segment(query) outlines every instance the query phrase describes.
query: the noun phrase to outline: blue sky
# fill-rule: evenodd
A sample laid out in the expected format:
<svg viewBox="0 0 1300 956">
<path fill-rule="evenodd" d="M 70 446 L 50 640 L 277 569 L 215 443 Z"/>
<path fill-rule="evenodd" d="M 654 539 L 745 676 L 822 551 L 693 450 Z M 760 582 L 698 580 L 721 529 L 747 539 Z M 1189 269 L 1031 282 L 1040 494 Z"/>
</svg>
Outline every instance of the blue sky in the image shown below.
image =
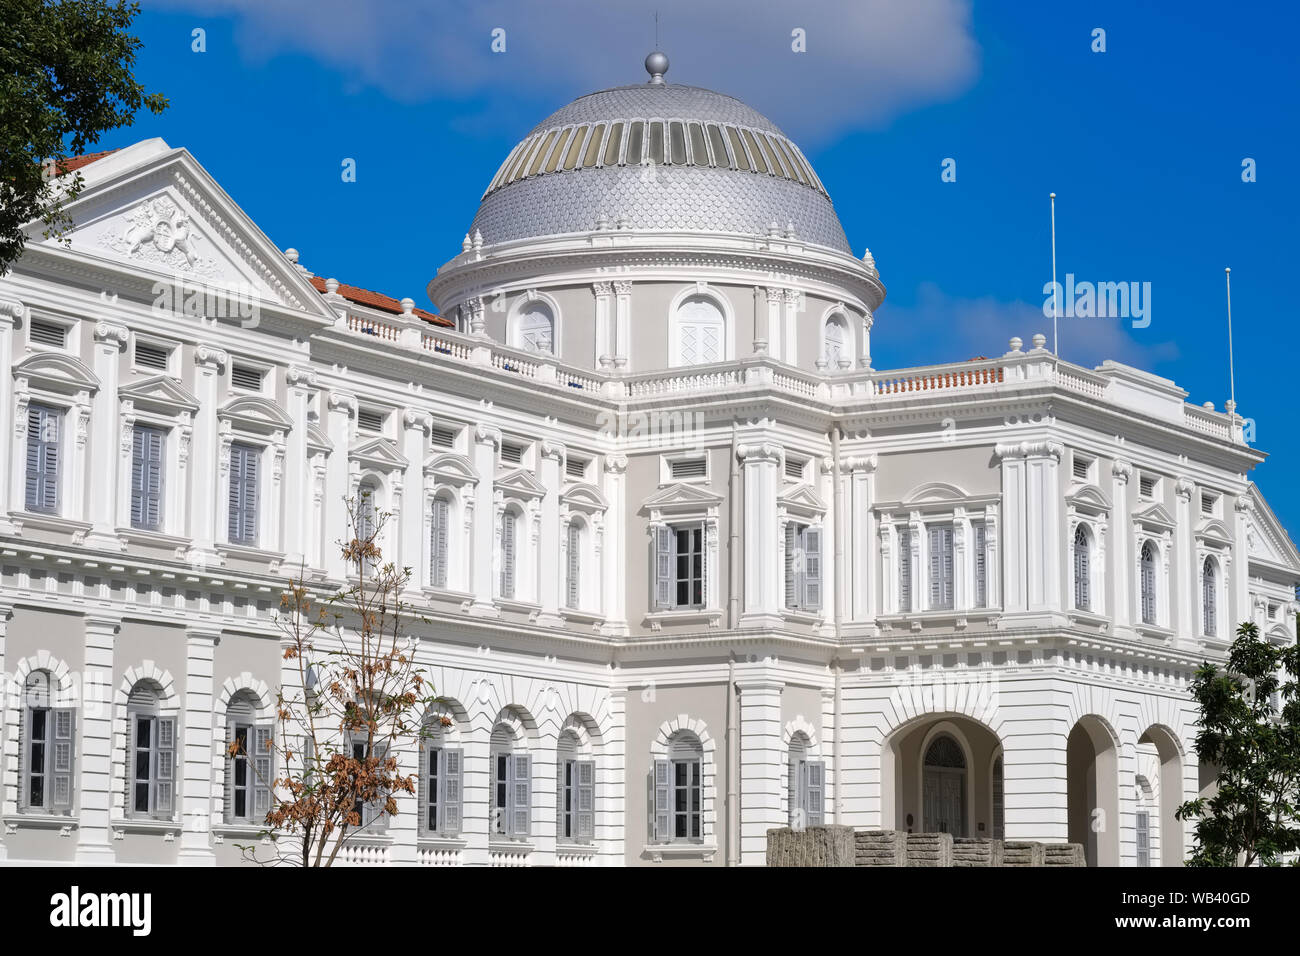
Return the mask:
<svg viewBox="0 0 1300 956">
<path fill-rule="evenodd" d="M 438 266 L 456 254 L 485 185 L 516 141 L 554 108 L 592 89 L 644 80 L 641 61 L 654 43 L 653 8 L 661 10 L 661 45 L 673 60 L 668 80 L 704 85 L 738 96 L 769 116 L 802 144 L 829 190 L 856 253 L 870 247 L 890 292 L 872 330 L 875 365 L 886 369 L 1002 353 L 1011 334 L 1051 333 L 1041 289 L 1050 278 L 1048 192 L 1056 191 L 1058 272 L 1091 281 L 1151 283 L 1150 324 L 1142 329 L 1118 319 L 1063 318 L 1059 332 L 1062 357 L 1092 365 L 1112 357 L 1175 379 L 1196 403 L 1228 398 L 1223 268 L 1232 266 L 1238 410 L 1255 421 L 1257 445 L 1273 456 L 1253 474 L 1293 536 L 1300 528 L 1290 327 L 1296 313 L 1285 281 L 1297 258 L 1300 186 L 1287 165 L 1300 151 L 1295 103 L 1300 77 L 1292 39 L 1300 25 L 1295 5 L 1278 3 L 968 2 L 961 0 L 807 0 L 756 5 L 739 0 L 582 3 L 302 0 L 145 0 L 136 30 L 145 43 L 137 73 L 148 88 L 168 94 L 172 108 L 102 140 L 105 149 L 154 135 L 190 150 L 280 247 L 296 247 L 311 271 L 428 304 L 423 290 Z M 794 28 L 806 30 L 807 53 L 790 50 Z M 506 30 L 506 53 L 489 49 L 495 27 Z M 343 159 L 356 160 L 357 182 L 341 180 Z M 206 30 L 206 53 L 191 51 L 194 29 Z M 1257 182 L 1241 181 L 1245 158 L 1256 160 Z M 940 180 L 944 159 L 956 160 L 956 182 Z M 1091 51 L 1095 28 L 1105 29 L 1106 52 Z"/>
</svg>

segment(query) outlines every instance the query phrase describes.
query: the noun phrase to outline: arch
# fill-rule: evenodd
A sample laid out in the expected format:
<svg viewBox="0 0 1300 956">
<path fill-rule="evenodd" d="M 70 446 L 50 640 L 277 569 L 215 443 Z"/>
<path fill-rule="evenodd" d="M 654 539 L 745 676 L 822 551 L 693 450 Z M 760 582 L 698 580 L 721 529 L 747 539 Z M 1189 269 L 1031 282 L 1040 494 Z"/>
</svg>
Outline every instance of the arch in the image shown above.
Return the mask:
<svg viewBox="0 0 1300 956">
<path fill-rule="evenodd" d="M 821 342 L 818 355 L 818 367 L 831 372 L 853 368 L 856 354 L 856 336 L 854 326 L 846 309 L 842 305 L 836 304 L 831 306 L 823 313 L 821 323 Z"/>
<path fill-rule="evenodd" d="M 701 751 L 701 832 L 705 844 L 713 842 L 715 821 L 716 742 L 710 734 L 704 721 L 681 714 L 660 724 L 651 743 L 652 758 L 656 760 L 670 759 L 670 742 L 676 734 L 683 732 L 693 735 L 699 742 Z"/>
<path fill-rule="evenodd" d="M 669 365 L 673 367 L 706 364 L 729 360 L 735 356 L 734 341 L 735 320 L 734 311 L 728 298 L 702 282 L 681 290 L 669 305 Z"/>
<path fill-rule="evenodd" d="M 235 678 L 227 678 L 223 683 L 216 697 L 215 712 L 223 717 L 219 724 L 224 724 L 224 715 L 229 711 L 231 703 L 239 694 L 247 695 L 256 701 L 254 718 L 260 723 L 269 723 L 276 719 L 276 706 L 275 697 L 266 682 L 256 678 L 249 672 L 245 671 Z M 224 725 L 218 730 L 218 736 L 224 739 Z"/>
<path fill-rule="evenodd" d="M 1218 636 L 1218 610 L 1219 568 L 1217 559 L 1213 556 L 1206 556 L 1202 564 L 1201 577 L 1202 632 L 1204 636 L 1214 637 Z"/>
<path fill-rule="evenodd" d="M 1119 848 L 1120 808 L 1118 762 L 1119 738 L 1110 722 L 1096 714 L 1083 714 L 1073 724 L 1067 740 L 1066 756 L 1067 784 L 1067 829 L 1069 841 L 1084 845 L 1086 863 L 1091 866 L 1119 866 Z"/>
<path fill-rule="evenodd" d="M 1138 744 L 1149 744 L 1154 746 L 1159 764 L 1159 778 L 1158 791 L 1160 854 L 1162 866 L 1182 866 L 1184 862 L 1184 837 L 1182 823 L 1174 816 L 1185 795 L 1183 776 L 1184 747 L 1178 735 L 1166 724 L 1152 723 L 1139 735 Z"/>
<path fill-rule="evenodd" d="M 1071 570 L 1073 607 L 1077 610 L 1092 612 L 1094 603 L 1092 581 L 1095 534 L 1089 522 L 1081 521 L 1076 526 L 1072 542 L 1072 559 Z"/>
<path fill-rule="evenodd" d="M 440 696 L 429 703 L 420 717 L 420 726 L 424 727 L 435 721 L 441 722 L 442 718 L 447 718 L 452 722 L 448 725 L 442 725 L 440 732 L 441 738 L 447 745 L 460 745 L 462 738 L 462 731 L 467 725 L 469 718 L 468 712 L 460 702 L 452 698 Z"/>
<path fill-rule="evenodd" d="M 1150 625 L 1158 625 L 1160 616 L 1159 570 L 1161 563 L 1161 549 L 1155 538 L 1144 538 L 1139 549 L 1139 610 L 1142 623 Z"/>
<path fill-rule="evenodd" d="M 901 502 L 904 506 L 930 502 L 947 502 L 962 501 L 969 497 L 965 491 L 957 485 L 941 481 L 929 481 L 916 486 L 904 496 Z"/>
<path fill-rule="evenodd" d="M 557 301 L 549 294 L 536 290 L 529 290 L 515 300 L 507 316 L 507 342 L 511 347 L 544 355 L 559 355 L 561 309 Z"/>
<path fill-rule="evenodd" d="M 800 713 L 785 724 L 782 737 L 784 749 L 788 752 L 796 735 L 801 735 L 808 741 L 807 757 L 821 759 L 822 751 L 818 736 L 815 727 Z"/>
<path fill-rule="evenodd" d="M 929 728 L 921 740 L 917 773 L 920 780 L 915 816 L 921 832 L 934 832 L 930 825 L 938 823 L 940 828 L 956 837 L 970 836 L 972 829 L 971 824 L 974 777 L 968 770 L 974 765 L 972 747 L 966 735 L 955 722 L 940 721 Z M 946 819 L 930 819 L 936 815 L 933 805 L 927 810 L 927 805 L 937 794 L 927 792 L 933 784 L 939 783 L 936 773 L 957 777 L 960 796 L 959 820 L 955 825 Z"/>
<path fill-rule="evenodd" d="M 952 687 L 899 688 L 910 692 L 895 700 L 895 709 L 903 711 L 905 718 L 884 736 L 881 744 L 880 785 L 882 827 L 920 832 L 924 823 L 923 801 L 926 752 L 936 736 L 946 734 L 954 739 L 962 753 L 966 768 L 966 778 L 961 788 L 963 809 L 960 829 L 967 835 L 981 833 L 978 823 L 987 826 L 991 815 L 991 786 L 986 776 L 992 763 L 992 756 L 1002 748 L 995 705 L 988 696 L 965 683 Z M 914 705 L 912 691 L 921 696 L 919 713 L 907 715 Z M 936 709 L 924 710 L 927 703 Z"/>
</svg>

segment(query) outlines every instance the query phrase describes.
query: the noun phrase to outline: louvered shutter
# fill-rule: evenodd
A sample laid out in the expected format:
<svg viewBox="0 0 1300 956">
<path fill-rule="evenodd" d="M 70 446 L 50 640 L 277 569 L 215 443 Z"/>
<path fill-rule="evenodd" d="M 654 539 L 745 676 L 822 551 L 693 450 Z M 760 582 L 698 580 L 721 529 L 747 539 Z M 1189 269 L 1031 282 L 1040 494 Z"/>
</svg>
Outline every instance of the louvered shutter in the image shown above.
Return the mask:
<svg viewBox="0 0 1300 956">
<path fill-rule="evenodd" d="M 58 708 L 50 711 L 53 719 L 49 782 L 49 799 L 51 807 L 57 811 L 71 811 L 75 761 L 75 710 L 68 708 Z"/>
<path fill-rule="evenodd" d="M 136 427 L 133 432 L 132 442 L 131 503 L 130 519 L 132 527 L 140 528 L 145 526 L 145 499 L 146 471 L 145 454 L 146 436 L 143 429 Z"/>
<path fill-rule="evenodd" d="M 423 737 L 419 740 L 417 782 L 418 832 L 423 833 L 436 833 L 436 826 L 431 826 L 429 810 L 431 805 L 437 810 L 440 798 L 440 780 L 437 772 L 440 756 L 432 741 Z M 433 773 L 429 773 L 432 765 Z"/>
<path fill-rule="evenodd" d="M 929 609 L 941 608 L 942 604 L 942 540 L 941 529 L 932 526 L 928 531 L 929 573 Z"/>
<path fill-rule="evenodd" d="M 273 725 L 266 724 L 253 727 L 254 751 L 250 761 L 253 769 L 253 780 L 252 823 L 259 825 L 264 824 L 271 807 L 271 801 L 274 766 L 274 756 L 271 746 L 273 738 Z"/>
<path fill-rule="evenodd" d="M 389 818 L 385 811 L 386 803 L 386 793 L 381 791 L 376 798 L 367 805 L 367 815 L 369 819 L 365 821 L 371 824 L 370 829 L 376 832 L 383 832 L 387 829 Z M 384 766 L 388 752 L 388 743 L 379 743 L 374 746 L 373 752 L 376 758 L 376 774 L 385 774 Z"/>
<path fill-rule="evenodd" d="M 1153 549 L 1148 545 L 1142 549 L 1140 562 L 1141 586 L 1141 610 L 1143 623 L 1155 624 L 1155 574 Z"/>
<path fill-rule="evenodd" d="M 510 811 L 510 836 L 525 838 L 529 836 L 531 815 L 531 797 L 530 754 L 513 754 L 510 760 L 511 771 L 510 788 L 512 799 Z"/>
<path fill-rule="evenodd" d="M 580 583 L 582 530 L 580 526 L 571 522 L 568 527 L 568 555 L 567 607 L 575 609 L 580 608 Z"/>
<path fill-rule="evenodd" d="M 136 776 L 135 759 L 135 746 L 137 718 L 136 714 L 128 712 L 127 721 L 126 746 L 124 756 L 125 765 L 124 780 L 124 813 L 128 816 L 133 816 L 138 812 L 143 812 L 144 808 L 137 810 L 135 803 L 135 780 Z"/>
<path fill-rule="evenodd" d="M 786 524 L 785 533 L 785 553 L 784 560 L 785 582 L 785 606 L 790 609 L 796 609 L 800 591 L 797 580 L 796 561 L 796 554 L 798 530 L 797 526 L 792 522 Z"/>
<path fill-rule="evenodd" d="M 146 471 L 144 489 L 144 509 L 143 518 L 146 528 L 157 529 L 161 526 L 163 487 L 163 455 L 164 433 L 157 429 L 149 429 L 146 437 L 145 450 Z"/>
<path fill-rule="evenodd" d="M 1075 574 L 1076 608 L 1086 611 L 1090 609 L 1090 560 L 1089 547 L 1086 535 L 1080 528 L 1080 533 L 1076 536 L 1074 569 Z"/>
<path fill-rule="evenodd" d="M 245 449 L 244 459 L 241 522 L 243 543 L 252 545 L 256 544 L 258 536 L 259 487 L 259 474 L 260 458 L 257 450 L 250 447 Z"/>
<path fill-rule="evenodd" d="M 24 705 L 18 725 L 17 744 L 18 748 L 17 767 L 17 777 L 19 789 L 17 804 L 20 811 L 27 809 L 30 791 L 30 784 L 28 771 L 30 758 L 27 750 L 30 734 L 31 708 Z"/>
<path fill-rule="evenodd" d="M 912 610 L 912 569 L 911 536 L 910 527 L 899 530 L 899 608 L 899 612 L 907 612 Z"/>
<path fill-rule="evenodd" d="M 156 774 L 154 782 L 154 816 L 171 820 L 174 810 L 175 782 L 175 738 L 176 722 L 174 718 L 157 718 Z"/>
<path fill-rule="evenodd" d="M 702 522 L 699 526 L 700 584 L 700 607 L 705 608 L 710 607 L 711 596 L 708 587 L 708 543 L 707 526 Z"/>
<path fill-rule="evenodd" d="M 1204 565 L 1203 578 L 1204 634 L 1208 636 L 1215 636 L 1217 628 L 1217 576 L 1216 569 L 1208 559 Z"/>
<path fill-rule="evenodd" d="M 803 586 L 803 607 L 808 610 L 820 610 L 822 602 L 822 529 L 810 527 L 804 530 L 801 536 L 804 556 Z"/>
<path fill-rule="evenodd" d="M 792 829 L 800 826 L 801 816 L 800 811 L 802 802 L 803 782 L 803 761 L 791 759 L 788 764 L 788 781 L 787 792 L 788 810 L 787 814 L 788 824 Z"/>
<path fill-rule="evenodd" d="M 235 822 L 235 779 L 237 758 L 229 755 L 229 745 L 235 742 L 238 737 L 238 727 L 236 723 L 232 722 L 227 725 L 226 745 L 224 767 L 223 806 L 223 821 L 228 824 Z"/>
<path fill-rule="evenodd" d="M 566 784 L 565 775 L 567 769 L 571 769 L 572 761 L 560 757 L 556 762 L 556 839 L 562 841 L 566 839 L 566 835 L 564 831 Z"/>
<path fill-rule="evenodd" d="M 513 599 L 515 594 L 516 548 L 516 516 L 511 512 L 507 511 L 502 514 L 502 523 L 501 544 L 502 552 L 500 589 L 502 598 Z"/>
<path fill-rule="evenodd" d="M 442 793 L 441 803 L 439 807 L 440 830 L 442 835 L 450 837 L 458 836 L 461 830 L 462 806 L 463 751 L 458 748 L 443 748 L 440 752 L 442 763 L 439 774 Z"/>
<path fill-rule="evenodd" d="M 45 406 L 30 405 L 28 411 L 26 487 L 25 492 L 27 510 L 54 513 L 58 512 L 58 473 L 61 433 L 61 417 L 57 410 Z"/>
<path fill-rule="evenodd" d="M 654 589 L 656 609 L 668 609 L 674 607 L 675 573 L 675 537 L 673 529 L 666 525 L 660 525 L 655 530 L 655 572 Z"/>
<path fill-rule="evenodd" d="M 1149 835 L 1149 817 L 1147 813 L 1141 812 L 1136 815 L 1136 851 L 1138 867 L 1150 867 Z"/>
<path fill-rule="evenodd" d="M 576 840 L 580 843 L 592 843 L 594 838 L 594 788 L 595 762 L 590 760 L 579 760 L 573 763 L 576 777 L 574 789 L 575 801 Z"/>
<path fill-rule="evenodd" d="M 988 603 L 986 541 L 986 523 L 978 522 L 973 526 L 974 538 L 975 599 L 975 607 L 986 607 Z"/>
<path fill-rule="evenodd" d="M 431 534 L 431 585 L 440 588 L 447 587 L 447 563 L 449 510 L 448 501 L 443 498 L 435 498 L 432 507 Z"/>
<path fill-rule="evenodd" d="M 805 825 L 810 826 L 823 826 L 824 819 L 825 763 L 820 761 L 804 761 L 805 801 L 803 807 L 805 814 Z"/>
<path fill-rule="evenodd" d="M 654 788 L 653 819 L 654 839 L 658 842 L 667 842 L 672 839 L 671 816 L 671 763 L 667 760 L 655 760 L 654 765 Z"/>
<path fill-rule="evenodd" d="M 228 523 L 227 538 L 232 543 L 239 543 L 242 539 L 242 492 L 243 488 L 242 477 L 244 455 L 242 446 L 232 445 L 230 455 L 228 492 Z"/>
</svg>

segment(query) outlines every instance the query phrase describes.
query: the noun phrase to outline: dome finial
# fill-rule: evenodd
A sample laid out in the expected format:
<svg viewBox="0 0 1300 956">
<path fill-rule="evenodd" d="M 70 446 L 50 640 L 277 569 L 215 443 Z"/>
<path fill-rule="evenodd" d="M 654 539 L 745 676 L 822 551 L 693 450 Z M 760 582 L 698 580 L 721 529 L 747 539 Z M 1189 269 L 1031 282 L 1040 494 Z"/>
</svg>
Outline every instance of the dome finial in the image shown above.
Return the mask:
<svg viewBox="0 0 1300 956">
<path fill-rule="evenodd" d="M 649 84 L 661 85 L 665 83 L 663 78 L 669 67 L 669 59 L 663 52 L 656 50 L 648 55 L 645 60 L 645 68 L 650 75 Z"/>
</svg>

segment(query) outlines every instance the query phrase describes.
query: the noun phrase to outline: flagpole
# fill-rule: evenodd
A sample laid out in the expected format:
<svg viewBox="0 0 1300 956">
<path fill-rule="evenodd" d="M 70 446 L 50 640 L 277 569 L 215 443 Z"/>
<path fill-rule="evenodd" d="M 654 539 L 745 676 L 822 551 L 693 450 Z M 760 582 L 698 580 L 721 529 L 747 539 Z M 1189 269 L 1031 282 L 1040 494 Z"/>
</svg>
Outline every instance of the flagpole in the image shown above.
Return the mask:
<svg viewBox="0 0 1300 956">
<path fill-rule="evenodd" d="M 1228 333 L 1230 380 L 1230 392 L 1229 409 L 1230 418 L 1235 421 L 1235 374 L 1233 354 L 1233 343 L 1231 311 L 1230 267 L 1225 267 L 1225 279 L 1227 298 L 1227 311 Z"/>
<path fill-rule="evenodd" d="M 1053 191 L 1049 196 L 1051 204 L 1051 236 L 1052 258 L 1053 308 L 1053 352 L 1057 362 L 1059 363 L 1058 324 L 1059 310 L 1059 287 L 1057 283 L 1057 271 L 1055 233 L 1055 201 L 1056 195 Z"/>
</svg>

